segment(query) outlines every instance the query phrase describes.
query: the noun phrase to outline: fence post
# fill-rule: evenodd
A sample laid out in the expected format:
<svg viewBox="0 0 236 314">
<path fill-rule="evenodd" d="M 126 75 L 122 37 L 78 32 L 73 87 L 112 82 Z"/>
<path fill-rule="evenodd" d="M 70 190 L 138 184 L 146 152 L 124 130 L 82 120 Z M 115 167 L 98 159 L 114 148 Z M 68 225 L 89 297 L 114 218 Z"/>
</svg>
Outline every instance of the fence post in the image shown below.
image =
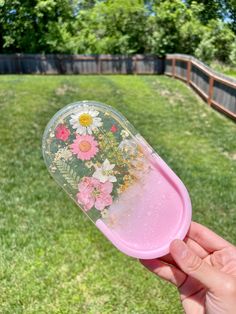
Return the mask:
<svg viewBox="0 0 236 314">
<path fill-rule="evenodd" d="M 56 57 L 58 61 L 57 72 L 57 74 L 63 74 L 62 58 L 63 55 L 56 54 Z"/>
<path fill-rule="evenodd" d="M 190 84 L 191 72 L 192 65 L 191 60 L 188 60 L 187 63 L 187 80 L 188 86 Z"/>
<path fill-rule="evenodd" d="M 213 76 L 210 76 L 209 81 L 209 88 L 208 95 L 208 99 L 207 101 L 209 106 L 211 106 L 211 102 L 213 94 L 213 90 L 214 80 Z"/>
<path fill-rule="evenodd" d="M 21 69 L 19 59 L 19 54 L 16 53 L 15 56 L 15 64 L 16 74 L 20 74 L 21 73 Z"/>
<path fill-rule="evenodd" d="M 134 74 L 138 74 L 137 60 L 137 55 L 135 55 L 134 57 L 133 55 L 134 65 Z"/>
<path fill-rule="evenodd" d="M 172 76 L 175 77 L 175 70 L 176 60 L 174 57 L 172 60 Z"/>
<path fill-rule="evenodd" d="M 98 74 L 101 74 L 101 62 L 100 55 L 98 55 L 98 64 L 97 62 L 98 68 Z"/>
</svg>

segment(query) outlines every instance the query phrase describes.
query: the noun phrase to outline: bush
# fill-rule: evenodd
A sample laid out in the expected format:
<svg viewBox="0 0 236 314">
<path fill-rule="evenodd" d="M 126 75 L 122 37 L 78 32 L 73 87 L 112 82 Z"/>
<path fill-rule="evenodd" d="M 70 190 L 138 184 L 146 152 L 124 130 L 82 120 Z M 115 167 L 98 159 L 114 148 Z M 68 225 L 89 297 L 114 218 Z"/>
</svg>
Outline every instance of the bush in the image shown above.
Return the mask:
<svg viewBox="0 0 236 314">
<path fill-rule="evenodd" d="M 230 63 L 234 66 L 236 66 L 236 40 L 235 40 L 232 45 L 231 48 L 230 57 L 229 55 Z"/>
<path fill-rule="evenodd" d="M 220 20 L 211 20 L 205 28 L 202 39 L 197 48 L 195 52 L 195 56 L 205 62 L 209 63 L 215 59 L 225 63 L 230 63 L 230 58 L 232 47 L 232 43 L 235 39 L 235 35 L 229 27 Z"/>
<path fill-rule="evenodd" d="M 209 64 L 215 57 L 216 51 L 216 49 L 214 45 L 214 40 L 213 38 L 209 38 L 208 34 L 204 35 L 203 35 L 202 41 L 200 43 L 198 47 L 195 52 L 195 56 L 201 60 Z"/>
</svg>

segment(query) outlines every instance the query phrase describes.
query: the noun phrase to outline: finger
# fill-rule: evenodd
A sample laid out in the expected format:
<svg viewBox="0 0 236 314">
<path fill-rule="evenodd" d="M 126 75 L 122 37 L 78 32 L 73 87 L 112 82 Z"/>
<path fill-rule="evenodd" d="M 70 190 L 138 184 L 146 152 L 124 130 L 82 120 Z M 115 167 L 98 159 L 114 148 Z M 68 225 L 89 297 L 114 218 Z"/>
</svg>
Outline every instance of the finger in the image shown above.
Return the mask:
<svg viewBox="0 0 236 314">
<path fill-rule="evenodd" d="M 161 261 L 157 259 L 152 259 L 154 260 L 140 260 L 141 263 L 149 270 L 161 278 L 171 283 L 177 287 L 181 286 L 185 280 L 187 276 L 180 270 Z"/>
<path fill-rule="evenodd" d="M 188 247 L 197 255 L 201 258 L 203 259 L 204 258 L 209 255 L 209 252 L 206 250 L 195 241 L 192 239 L 188 237 L 187 236 L 185 240 L 184 240 Z"/>
<path fill-rule="evenodd" d="M 213 252 L 213 251 L 222 249 L 228 246 L 231 246 L 231 244 L 206 227 L 199 224 L 195 222 L 192 222 L 189 230 L 187 236 L 196 242 L 203 248 L 209 252 Z"/>
<path fill-rule="evenodd" d="M 190 249 L 202 259 L 209 255 L 209 252 L 207 251 L 203 248 L 196 242 L 190 238 L 188 237 L 187 236 L 184 240 L 184 241 Z M 168 254 L 160 258 L 159 259 L 164 262 L 175 266 L 178 267 L 178 266 L 174 260 L 171 254 Z"/>
<path fill-rule="evenodd" d="M 183 241 L 179 240 L 174 240 L 170 246 L 170 251 L 172 256 L 182 271 L 193 278 L 197 280 L 201 283 L 207 288 L 211 290 L 221 287 L 224 282 L 228 279 L 228 276 L 212 266 L 207 263 L 194 253 Z"/>
</svg>

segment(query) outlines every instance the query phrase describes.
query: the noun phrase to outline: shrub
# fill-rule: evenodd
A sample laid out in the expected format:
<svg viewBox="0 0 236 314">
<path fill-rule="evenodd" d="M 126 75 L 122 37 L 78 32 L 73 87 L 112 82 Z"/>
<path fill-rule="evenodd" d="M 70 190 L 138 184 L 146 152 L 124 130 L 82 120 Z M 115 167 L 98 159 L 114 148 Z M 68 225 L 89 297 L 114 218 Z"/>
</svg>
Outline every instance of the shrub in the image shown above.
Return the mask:
<svg viewBox="0 0 236 314">
<path fill-rule="evenodd" d="M 216 59 L 222 62 L 229 63 L 230 61 L 230 56 L 232 48 L 232 43 L 235 39 L 235 35 L 230 28 L 226 24 L 219 20 L 211 20 L 206 27 L 201 41 L 197 49 L 196 48 L 195 56 L 206 62 L 210 62 Z"/>
<path fill-rule="evenodd" d="M 230 57 L 229 55 L 230 63 L 234 66 L 236 66 L 236 40 L 235 40 L 232 45 L 231 48 Z"/>
</svg>

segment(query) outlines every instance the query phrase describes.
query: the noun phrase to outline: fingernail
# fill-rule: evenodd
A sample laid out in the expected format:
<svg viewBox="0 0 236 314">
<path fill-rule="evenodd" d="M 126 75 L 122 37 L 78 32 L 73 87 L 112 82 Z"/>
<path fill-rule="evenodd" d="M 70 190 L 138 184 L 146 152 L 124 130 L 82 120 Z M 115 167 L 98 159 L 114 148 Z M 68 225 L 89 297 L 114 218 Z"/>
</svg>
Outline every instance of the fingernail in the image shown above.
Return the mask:
<svg viewBox="0 0 236 314">
<path fill-rule="evenodd" d="M 170 246 L 170 250 L 171 254 L 179 258 L 183 259 L 187 256 L 188 252 L 188 249 L 186 245 L 183 241 L 177 239 L 173 241 L 172 242 Z"/>
</svg>

